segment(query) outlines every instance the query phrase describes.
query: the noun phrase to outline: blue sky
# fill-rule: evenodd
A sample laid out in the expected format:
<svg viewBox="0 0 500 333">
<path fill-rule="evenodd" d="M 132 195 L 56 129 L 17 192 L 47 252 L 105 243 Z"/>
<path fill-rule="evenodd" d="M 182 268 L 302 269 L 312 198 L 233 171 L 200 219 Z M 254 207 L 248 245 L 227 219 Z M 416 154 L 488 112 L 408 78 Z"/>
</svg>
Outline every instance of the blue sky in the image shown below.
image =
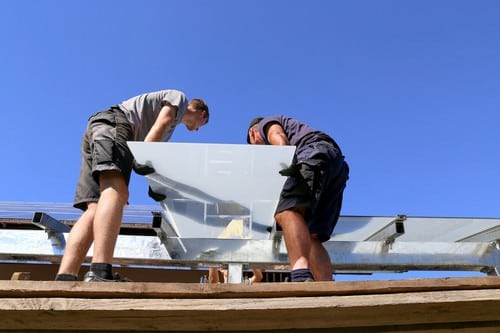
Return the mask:
<svg viewBox="0 0 500 333">
<path fill-rule="evenodd" d="M 171 141 L 191 142 L 244 143 L 247 124 L 256 115 L 285 114 L 302 120 L 334 136 L 341 145 L 351 167 L 351 178 L 347 187 L 343 215 L 394 215 L 499 217 L 500 159 L 500 3 L 496 1 L 228 1 L 36 1 L 18 0 L 0 2 L 0 65 L 3 107 L 0 125 L 0 201 L 72 202 L 80 164 L 79 145 L 88 115 L 140 93 L 167 88 L 181 89 L 190 97 L 202 97 L 210 104 L 211 123 L 194 134 L 179 126 Z M 135 175 L 131 187 L 131 204 L 153 204 L 146 194 L 145 182 Z"/>
<path fill-rule="evenodd" d="M 188 132 L 183 126 L 176 129 L 171 142 L 245 143 L 247 124 L 254 116 L 281 114 L 295 117 L 333 136 L 341 146 L 352 170 L 346 193 L 342 215 L 391 215 L 465 217 L 500 217 L 500 120 L 500 2 L 492 0 L 459 1 L 437 0 L 322 1 L 266 0 L 240 1 L 219 0 L 67 1 L 5 0 L 0 3 L 0 77 L 2 106 L 0 128 L 0 201 L 47 202 L 72 202 L 80 165 L 79 145 L 88 115 L 143 92 L 173 88 L 184 91 L 189 98 L 200 97 L 208 102 L 211 112 L 210 124 L 196 133 Z M 132 181 L 130 203 L 136 205 L 152 205 L 145 180 L 134 174 Z"/>
</svg>

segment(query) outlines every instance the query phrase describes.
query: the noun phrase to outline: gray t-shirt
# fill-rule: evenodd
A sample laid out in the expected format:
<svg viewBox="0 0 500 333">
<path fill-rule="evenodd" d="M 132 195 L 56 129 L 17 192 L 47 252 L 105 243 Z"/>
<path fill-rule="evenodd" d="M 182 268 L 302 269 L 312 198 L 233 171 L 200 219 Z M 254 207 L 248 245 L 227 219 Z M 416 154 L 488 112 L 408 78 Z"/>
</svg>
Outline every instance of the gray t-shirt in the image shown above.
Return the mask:
<svg viewBox="0 0 500 333">
<path fill-rule="evenodd" d="M 176 127 L 181 121 L 187 110 L 188 101 L 186 95 L 180 91 L 176 90 L 162 90 L 160 91 L 147 93 L 136 96 L 124 101 L 119 105 L 120 109 L 124 112 L 133 128 L 134 136 L 134 140 L 139 141 L 143 141 L 158 117 L 164 101 L 178 108 L 174 124 L 170 127 L 162 137 L 162 141 L 168 141 L 173 133 Z"/>
</svg>

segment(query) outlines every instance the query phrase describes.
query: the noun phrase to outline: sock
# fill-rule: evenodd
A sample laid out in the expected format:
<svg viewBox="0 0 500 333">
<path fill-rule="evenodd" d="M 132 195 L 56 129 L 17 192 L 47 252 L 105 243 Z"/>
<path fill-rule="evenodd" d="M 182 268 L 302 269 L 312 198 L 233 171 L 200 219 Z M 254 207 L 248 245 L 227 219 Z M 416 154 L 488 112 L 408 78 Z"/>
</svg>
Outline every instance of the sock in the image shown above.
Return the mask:
<svg viewBox="0 0 500 333">
<path fill-rule="evenodd" d="M 55 281 L 77 281 L 77 276 L 69 274 L 57 274 L 55 278 Z"/>
<path fill-rule="evenodd" d="M 310 270 L 306 268 L 307 269 L 296 269 L 291 271 L 291 282 L 303 282 L 309 279 L 313 280 L 313 278 L 312 274 Z"/>
<path fill-rule="evenodd" d="M 93 272 L 98 276 L 105 279 L 109 279 L 111 280 L 113 278 L 112 273 L 112 266 L 111 264 L 103 263 L 91 263 L 90 270 L 91 271 Z"/>
</svg>

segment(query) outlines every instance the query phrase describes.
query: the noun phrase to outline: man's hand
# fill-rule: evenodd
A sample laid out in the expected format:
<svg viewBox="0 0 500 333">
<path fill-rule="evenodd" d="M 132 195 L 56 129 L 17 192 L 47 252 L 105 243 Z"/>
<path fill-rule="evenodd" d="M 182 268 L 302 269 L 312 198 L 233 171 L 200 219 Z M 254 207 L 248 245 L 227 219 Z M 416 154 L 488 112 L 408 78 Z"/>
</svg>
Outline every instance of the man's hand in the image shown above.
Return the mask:
<svg viewBox="0 0 500 333">
<path fill-rule="evenodd" d="M 155 172 L 155 169 L 152 167 L 145 164 L 141 164 L 134 160 L 133 163 L 133 170 L 139 175 L 145 176 L 151 174 Z"/>
<path fill-rule="evenodd" d="M 302 164 L 298 164 L 294 161 L 290 166 L 279 171 L 282 176 L 288 177 L 285 183 L 281 194 L 283 198 L 291 197 L 295 197 L 310 198 L 312 194 L 312 187 L 310 187 L 304 176 L 303 171 L 307 174 L 314 172 L 306 166 Z"/>
<path fill-rule="evenodd" d="M 280 175 L 288 177 L 293 176 L 298 176 L 300 173 L 300 167 L 294 162 L 289 166 L 279 171 Z"/>
<path fill-rule="evenodd" d="M 154 192 L 151 187 L 152 186 L 149 186 L 148 193 L 149 196 L 154 200 L 158 202 L 162 201 L 166 199 L 166 196 L 162 194 Z"/>
</svg>

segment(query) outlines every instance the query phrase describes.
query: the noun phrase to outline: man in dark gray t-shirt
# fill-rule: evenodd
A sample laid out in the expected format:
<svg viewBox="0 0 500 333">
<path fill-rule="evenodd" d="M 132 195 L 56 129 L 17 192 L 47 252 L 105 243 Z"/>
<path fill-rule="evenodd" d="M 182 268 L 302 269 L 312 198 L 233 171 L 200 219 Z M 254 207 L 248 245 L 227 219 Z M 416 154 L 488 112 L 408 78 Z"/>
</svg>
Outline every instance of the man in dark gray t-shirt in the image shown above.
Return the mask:
<svg viewBox="0 0 500 333">
<path fill-rule="evenodd" d="M 296 146 L 294 161 L 290 167 L 279 172 L 287 178 L 282 190 L 275 214 L 276 221 L 283 231 L 291 267 L 291 281 L 332 281 L 332 267 L 329 255 L 322 243 L 329 239 L 338 220 L 342 204 L 343 193 L 348 177 L 349 169 L 339 146 L 330 136 L 307 125 L 295 119 L 283 116 L 257 117 L 250 124 L 247 133 L 247 142 L 251 144 L 284 145 L 292 145 Z"/>
<path fill-rule="evenodd" d="M 119 232 L 124 208 L 128 201 L 128 186 L 132 169 L 142 176 L 154 172 L 153 168 L 135 163 L 133 156 L 128 147 L 127 141 L 168 141 L 177 125 L 183 123 L 189 131 L 196 131 L 208 122 L 209 116 L 208 105 L 200 99 L 187 100 L 185 94 L 177 90 L 163 90 L 138 95 L 108 109 L 96 113 L 90 117 L 83 138 L 81 147 L 82 163 L 75 196 L 74 206 L 85 211 L 71 229 L 56 280 L 76 280 L 81 266 L 90 246 L 94 244 L 92 260 L 89 272 L 84 276 L 84 281 L 114 281 L 119 279 L 112 274 L 112 262 L 114 249 Z M 155 200 L 160 201 L 165 198 L 159 194 L 152 192 L 150 187 L 149 195 Z"/>
</svg>

